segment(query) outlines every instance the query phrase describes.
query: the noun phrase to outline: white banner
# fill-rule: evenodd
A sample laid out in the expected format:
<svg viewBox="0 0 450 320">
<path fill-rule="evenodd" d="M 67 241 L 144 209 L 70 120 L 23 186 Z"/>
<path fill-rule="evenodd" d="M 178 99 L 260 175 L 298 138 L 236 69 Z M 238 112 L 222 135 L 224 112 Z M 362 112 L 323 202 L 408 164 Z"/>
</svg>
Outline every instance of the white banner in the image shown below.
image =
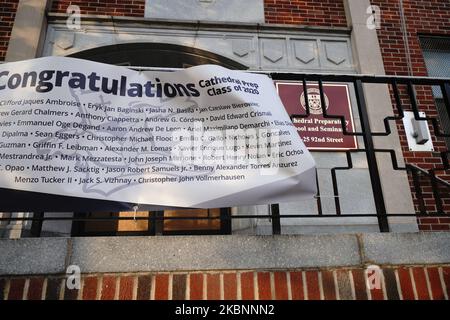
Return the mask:
<svg viewBox="0 0 450 320">
<path fill-rule="evenodd" d="M 219 66 L 205 65 L 174 72 L 140 72 L 121 67 L 62 57 L 46 57 L 37 59 L 0 65 L 0 188 L 37 192 L 49 194 L 159 206 L 204 208 L 276 203 L 294 201 L 316 194 L 315 164 L 292 124 L 275 90 L 273 83 L 267 76 L 229 70 Z"/>
</svg>

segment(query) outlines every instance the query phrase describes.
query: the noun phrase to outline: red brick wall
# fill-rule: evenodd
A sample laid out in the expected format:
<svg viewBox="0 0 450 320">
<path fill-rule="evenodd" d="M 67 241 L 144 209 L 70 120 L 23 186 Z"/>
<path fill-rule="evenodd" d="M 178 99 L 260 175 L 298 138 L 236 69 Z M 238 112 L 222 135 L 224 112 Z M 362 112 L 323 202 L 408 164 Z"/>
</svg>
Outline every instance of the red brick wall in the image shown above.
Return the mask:
<svg viewBox="0 0 450 320">
<path fill-rule="evenodd" d="M 61 276 L 51 276 L 0 278 L 0 300 L 42 300 L 74 299 L 87 300 L 110 300 L 114 299 L 127 300 L 204 300 L 332 300 L 400 300 L 445 300 L 450 296 L 450 266 L 406 266 L 382 268 L 381 289 L 368 288 L 365 269 L 300 270 L 286 271 L 245 271 L 173 273 L 138 274 L 99 274 L 82 276 L 80 290 L 74 289 L 70 290 L 65 287 L 65 278 Z"/>
<path fill-rule="evenodd" d="M 2 0 L 0 7 L 0 61 L 4 61 L 6 54 L 11 33 L 19 0 Z"/>
<path fill-rule="evenodd" d="M 76 5 L 80 6 L 81 14 L 111 15 L 116 16 L 127 16 L 144 17 L 145 0 L 132 0 L 128 1 L 116 0 L 98 0 L 94 1 L 86 0 L 54 0 L 52 4 L 52 12 L 66 13 L 66 10 L 69 5 Z"/>
<path fill-rule="evenodd" d="M 419 34 L 430 35 L 450 35 L 450 2 L 439 0 L 404 0 L 403 3 L 408 34 L 408 39 L 413 67 L 413 72 L 415 76 L 426 76 L 427 74 L 418 36 Z M 403 39 L 400 25 L 399 4 L 399 0 L 371 0 L 371 3 L 380 7 L 382 16 L 381 24 L 381 28 L 378 32 L 382 53 L 387 74 L 398 75 L 407 75 L 407 66 Z"/>
<path fill-rule="evenodd" d="M 277 24 L 292 24 L 316 26 L 337 27 L 347 27 L 343 1 L 341 0 L 264 0 L 265 18 L 266 23 Z"/>
<path fill-rule="evenodd" d="M 428 76 L 419 40 L 419 35 L 441 35 L 450 36 L 450 2 L 438 0 L 404 0 L 404 9 L 413 76 Z M 381 11 L 381 28 L 378 33 L 386 73 L 390 75 L 408 75 L 407 55 L 402 34 L 399 6 L 399 0 L 372 0 L 371 3 L 380 7 Z M 434 152 L 410 152 L 407 143 L 404 129 L 401 122 L 396 122 L 400 134 L 403 152 L 406 161 L 427 170 L 435 168 L 442 167 L 442 161 L 438 152 L 448 150 L 443 139 L 433 138 Z M 427 116 L 438 117 L 430 87 L 417 86 L 416 90 L 418 103 L 420 111 L 426 112 Z M 449 218 L 420 219 L 419 227 L 423 230 L 450 230 Z M 435 201 L 429 181 L 423 190 L 425 194 L 425 204 L 428 211 L 436 211 Z M 410 110 L 410 101 L 406 93 L 404 86 L 401 90 L 402 103 L 406 110 Z M 450 212 L 450 195 L 444 195 L 444 212 Z M 445 180 L 450 181 L 450 173 L 441 170 L 436 173 Z M 430 130 L 433 137 L 435 135 L 430 123 Z M 415 198 L 416 209 L 418 210 L 418 203 Z"/>
<path fill-rule="evenodd" d="M 327 26 L 346 27 L 346 22 L 343 0 L 265 0 L 265 18 L 267 23 L 288 24 L 294 24 L 320 26 Z M 119 0 L 100 0 L 96 1 L 82 0 L 54 0 L 52 7 L 53 12 L 65 13 L 68 6 L 71 4 L 79 5 L 81 9 L 81 14 L 93 14 L 123 16 L 133 16 L 144 17 L 145 0 L 134 0 L 126 2 Z"/>
</svg>

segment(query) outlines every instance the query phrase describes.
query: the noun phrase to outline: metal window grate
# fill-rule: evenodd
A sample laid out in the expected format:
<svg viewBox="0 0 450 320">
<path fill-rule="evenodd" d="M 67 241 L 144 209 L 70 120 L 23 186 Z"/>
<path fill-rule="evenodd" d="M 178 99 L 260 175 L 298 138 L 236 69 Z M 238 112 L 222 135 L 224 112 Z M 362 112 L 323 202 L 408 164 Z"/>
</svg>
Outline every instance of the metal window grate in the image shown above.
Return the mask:
<svg viewBox="0 0 450 320">
<path fill-rule="evenodd" d="M 450 37 L 421 37 L 420 41 L 427 70 L 430 77 L 450 77 Z M 441 124 L 444 132 L 450 132 L 450 120 L 445 108 L 442 91 L 437 85 L 432 87 L 433 94 L 436 100 L 436 106 L 438 111 Z M 447 145 L 450 146 L 450 138 L 445 138 Z"/>
<path fill-rule="evenodd" d="M 430 77 L 450 77 L 450 38 L 440 37 L 421 37 L 420 41 L 427 70 Z M 433 93 L 436 99 L 443 99 L 442 92 L 439 87 L 435 86 L 433 88 Z"/>
<path fill-rule="evenodd" d="M 422 49 L 422 50 L 427 51 L 441 52 L 445 52 L 449 53 L 450 51 L 450 38 L 448 37 L 420 37 L 420 41 Z"/>
</svg>

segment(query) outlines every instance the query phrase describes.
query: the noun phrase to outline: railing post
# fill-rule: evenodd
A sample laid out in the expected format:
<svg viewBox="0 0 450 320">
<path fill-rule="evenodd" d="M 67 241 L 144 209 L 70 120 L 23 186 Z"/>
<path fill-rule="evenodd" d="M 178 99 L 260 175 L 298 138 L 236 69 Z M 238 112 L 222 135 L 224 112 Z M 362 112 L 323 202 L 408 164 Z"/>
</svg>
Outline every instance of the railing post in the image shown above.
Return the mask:
<svg viewBox="0 0 450 320">
<path fill-rule="evenodd" d="M 232 230 L 232 225 L 230 208 L 220 208 L 220 228 L 221 234 L 231 234 Z"/>
<path fill-rule="evenodd" d="M 32 222 L 30 231 L 30 235 L 33 237 L 40 237 L 41 235 L 42 228 L 44 215 L 44 212 L 33 212 L 33 221 Z M 36 220 L 34 220 L 34 219 L 38 219 Z"/>
<path fill-rule="evenodd" d="M 163 234 L 164 226 L 164 211 L 153 211 L 151 217 L 151 222 L 152 220 L 150 231 L 151 229 L 150 233 L 153 235 L 161 235 Z"/>
<path fill-rule="evenodd" d="M 442 92 L 445 108 L 447 115 L 450 119 L 450 82 L 446 82 L 440 87 L 442 88 Z"/>
<path fill-rule="evenodd" d="M 279 208 L 279 204 L 271 204 L 270 210 L 272 218 L 271 217 L 272 225 L 272 233 L 273 235 L 277 235 L 281 234 L 281 226 Z"/>
<path fill-rule="evenodd" d="M 366 103 L 364 95 L 363 84 L 361 80 L 356 80 L 355 83 L 356 96 L 361 122 L 361 126 L 363 134 L 363 138 L 366 151 L 368 166 L 372 187 L 378 221 L 379 227 L 381 232 L 389 232 L 389 227 L 381 182 L 379 173 L 374 145 L 372 137 Z"/>
</svg>

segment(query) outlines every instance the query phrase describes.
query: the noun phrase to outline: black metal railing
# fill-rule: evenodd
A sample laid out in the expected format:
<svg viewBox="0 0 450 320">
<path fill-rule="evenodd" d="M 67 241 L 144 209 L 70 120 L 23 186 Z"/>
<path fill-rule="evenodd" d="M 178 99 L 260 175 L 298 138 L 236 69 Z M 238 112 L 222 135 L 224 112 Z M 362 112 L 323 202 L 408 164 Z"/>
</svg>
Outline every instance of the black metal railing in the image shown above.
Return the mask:
<svg viewBox="0 0 450 320">
<path fill-rule="evenodd" d="M 203 230 L 196 233 L 231 233 L 231 220 L 236 219 L 270 219 L 273 234 L 280 234 L 282 230 L 281 219 L 289 219 L 359 217 L 376 217 L 380 232 L 389 232 L 389 217 L 450 217 L 450 176 L 449 151 L 444 139 L 450 137 L 450 133 L 444 132 L 442 122 L 447 121 L 441 118 L 429 107 L 430 101 L 426 101 L 427 111 L 437 116 L 422 117 L 419 112 L 424 108 L 423 98 L 417 98 L 416 87 L 423 87 L 431 91 L 431 86 L 437 86 L 441 89 L 446 114 L 450 119 L 450 79 L 437 78 L 359 75 L 319 74 L 284 73 L 270 73 L 269 75 L 273 80 L 298 81 L 303 84 L 304 96 L 308 96 L 307 87 L 312 84 L 317 85 L 320 91 L 320 95 L 323 117 L 340 120 L 343 135 L 358 136 L 363 142 L 357 149 L 344 151 L 347 164 L 343 166 L 337 166 L 330 169 L 335 211 L 333 214 L 323 212 L 323 198 L 319 188 L 316 197 L 317 210 L 308 214 L 281 214 L 279 204 L 272 204 L 268 214 L 232 214 L 230 208 L 222 208 L 217 216 L 197 216 L 188 214 L 181 216 L 165 216 L 163 211 L 151 212 L 146 217 L 118 216 L 101 216 L 89 215 L 84 212 L 76 212 L 71 216 L 50 216 L 41 211 L 37 212 L 33 207 L 28 207 L 28 211 L 35 213 L 29 217 L 1 217 L 0 221 L 32 221 L 30 236 L 41 236 L 42 224 L 46 221 L 71 221 L 77 230 L 82 223 L 129 220 L 147 220 L 149 227 L 146 235 L 164 234 L 162 223 L 172 220 L 218 220 L 221 227 L 210 232 Z M 427 121 L 430 127 L 433 141 L 439 144 L 439 149 L 423 156 L 439 160 L 432 168 L 423 168 L 413 163 L 399 164 L 397 157 L 399 156 L 394 149 L 376 149 L 373 137 L 386 137 L 395 132 L 404 117 L 407 110 L 413 112 L 416 121 Z M 353 169 L 353 155 L 358 153 L 365 154 L 375 209 L 374 213 L 346 213 L 342 208 L 337 172 Z M 392 169 L 403 171 L 408 175 L 416 212 L 392 213 L 387 211 L 380 175 L 379 160 L 376 155 L 383 153 L 390 155 Z M 359 131 L 348 131 L 343 115 L 327 114 L 323 87 L 325 83 L 350 83 L 355 99 L 359 118 Z M 389 89 L 395 116 L 387 115 L 383 119 L 384 131 L 374 132 L 371 128 L 365 94 L 364 84 L 385 84 Z M 21 204 L 4 206 L 0 201 L 0 211 L 24 211 L 27 199 L 23 197 Z M 311 116 L 307 97 L 305 114 L 292 114 L 290 118 L 306 118 Z M 409 152 L 404 144 L 403 145 L 403 152 Z M 63 197 L 59 197 L 57 201 L 65 201 Z M 119 205 L 117 211 L 123 210 Z"/>
</svg>

